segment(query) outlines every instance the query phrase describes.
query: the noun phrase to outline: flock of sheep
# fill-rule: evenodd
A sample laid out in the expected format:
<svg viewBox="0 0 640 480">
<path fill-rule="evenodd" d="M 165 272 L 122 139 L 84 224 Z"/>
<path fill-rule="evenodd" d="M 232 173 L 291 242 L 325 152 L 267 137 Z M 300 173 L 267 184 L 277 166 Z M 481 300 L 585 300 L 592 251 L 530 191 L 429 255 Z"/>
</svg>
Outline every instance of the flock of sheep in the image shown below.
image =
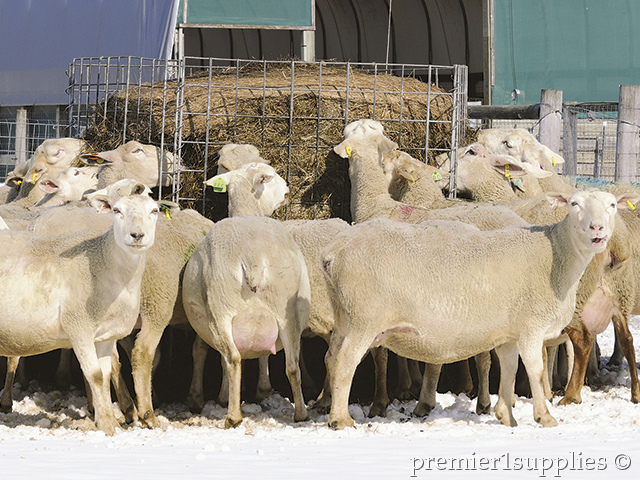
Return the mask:
<svg viewBox="0 0 640 480">
<path fill-rule="evenodd" d="M 0 355 L 7 357 L 7 375 L 0 403 L 1 411 L 11 411 L 14 378 L 20 357 L 64 348 L 59 371 L 62 376 L 72 348 L 83 372 L 97 428 L 112 435 L 119 427 L 110 397 L 113 383 L 125 421 L 156 428 L 151 385 L 157 347 L 167 325 L 190 325 L 198 335 L 193 346 L 193 376 L 187 402 L 192 412 L 203 409 L 203 374 L 208 345 L 220 352 L 224 376 L 218 401 L 229 406 L 224 425 L 229 429 L 240 424 L 242 359 L 259 358 L 258 399 L 269 394 L 268 356 L 284 348 L 286 374 L 292 387 L 295 422 L 309 419 L 303 395 L 304 366 L 300 356 L 302 335 L 317 335 L 327 342 L 325 383 L 313 407 L 330 409 L 329 426 L 336 429 L 354 425 L 347 406 L 354 372 L 368 351 L 375 361 L 375 394 L 370 416 L 384 415 L 389 402 L 386 379 L 388 349 L 398 354 L 404 367 L 403 389 L 419 384 L 419 400 L 413 414 L 425 416 L 433 409 L 441 365 L 475 356 L 478 373 L 477 413 L 490 412 L 489 381 L 490 351 L 494 349 L 500 363 L 500 385 L 494 413 L 505 426 L 516 426 L 511 409 L 519 356 L 530 380 L 535 420 L 545 426 L 557 425 L 546 404 L 552 397 L 551 378 L 557 346 L 565 342 L 573 365 L 561 405 L 579 401 L 593 339 L 612 321 L 631 374 L 631 401 L 638 403 L 640 395 L 629 316 L 640 312 L 640 219 L 635 211 L 640 195 L 632 185 L 615 185 L 612 190 L 576 190 L 553 169 L 564 160 L 523 130 L 488 129 L 481 132 L 476 143 L 459 150 L 455 170 L 456 192 L 470 200 L 447 199 L 442 191 L 449 186 L 447 157 L 439 168 L 427 165 L 399 150 L 377 121 L 366 119 L 349 124 L 334 152 L 350 164 L 352 226 L 340 219 L 279 221 L 268 217 L 285 202 L 289 187 L 252 145 L 227 144 L 219 151 L 218 174 L 205 183 L 216 191 L 228 191 L 229 217 L 216 223 L 173 202 L 152 200 L 151 188 L 170 185 L 174 168 L 172 155 L 131 140 L 113 151 L 83 154 L 84 142 L 74 139 L 47 140 L 7 180 L 0 209 L 0 274 L 4 290 L 0 307 Z M 116 342 L 129 340 L 135 403 L 121 377 Z M 79 157 L 86 166 L 70 166 Z"/>
</svg>

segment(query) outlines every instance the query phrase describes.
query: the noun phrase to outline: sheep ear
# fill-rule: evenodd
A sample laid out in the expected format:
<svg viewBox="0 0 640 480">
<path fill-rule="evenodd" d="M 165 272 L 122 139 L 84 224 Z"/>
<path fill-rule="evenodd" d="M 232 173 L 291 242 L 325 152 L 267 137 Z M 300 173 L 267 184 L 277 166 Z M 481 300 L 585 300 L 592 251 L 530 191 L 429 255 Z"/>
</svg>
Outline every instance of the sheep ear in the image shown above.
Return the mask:
<svg viewBox="0 0 640 480">
<path fill-rule="evenodd" d="M 554 208 L 567 205 L 569 200 L 564 194 L 560 193 L 550 192 L 545 195 L 547 200 L 548 200 L 551 208 Z"/>
<path fill-rule="evenodd" d="M 253 184 L 254 188 L 258 187 L 262 184 L 271 182 L 275 176 L 274 174 L 261 173 L 254 175 Z"/>
<path fill-rule="evenodd" d="M 617 209 L 628 209 L 635 210 L 638 206 L 639 201 L 640 203 L 640 195 L 632 193 L 625 193 L 617 196 Z"/>
<path fill-rule="evenodd" d="M 99 213 L 107 213 L 111 211 L 112 206 L 109 198 L 107 195 L 99 194 L 93 194 L 89 200 L 91 204 L 96 210 Z"/>
<path fill-rule="evenodd" d="M 227 191 L 228 179 L 228 172 L 226 173 L 217 175 L 204 182 L 205 184 L 212 187 L 215 193 L 223 193 Z"/>
<path fill-rule="evenodd" d="M 503 156 L 490 155 L 486 157 L 489 167 L 495 170 L 499 173 L 507 178 L 511 179 L 512 177 L 516 178 L 520 178 L 526 175 L 528 173 L 524 168 L 522 163 L 509 160 L 507 157 Z"/>
<path fill-rule="evenodd" d="M 341 157 L 344 158 L 349 158 L 350 156 L 350 150 L 351 148 L 349 142 L 346 140 L 335 146 L 333 150 L 337 154 Z"/>
<path fill-rule="evenodd" d="M 132 187 L 131 191 L 131 195 L 143 195 L 147 193 L 147 191 L 148 187 L 144 184 L 142 183 L 138 183 Z"/>
<path fill-rule="evenodd" d="M 378 145 L 379 150 L 383 153 L 388 153 L 398 148 L 398 145 L 394 142 L 382 134 L 378 135 L 380 137 Z"/>
</svg>

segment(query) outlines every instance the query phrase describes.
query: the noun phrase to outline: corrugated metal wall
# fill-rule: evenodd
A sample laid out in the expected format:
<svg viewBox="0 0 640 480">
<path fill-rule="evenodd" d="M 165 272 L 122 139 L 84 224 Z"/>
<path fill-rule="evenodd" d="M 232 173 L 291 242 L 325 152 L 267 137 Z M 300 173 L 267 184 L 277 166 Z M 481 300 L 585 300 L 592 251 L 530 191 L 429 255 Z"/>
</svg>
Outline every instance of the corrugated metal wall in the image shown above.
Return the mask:
<svg viewBox="0 0 640 480">
<path fill-rule="evenodd" d="M 480 98 L 482 94 L 482 0 L 395 0 L 392 4 L 392 15 L 388 59 L 387 54 L 387 41 L 389 0 L 316 0 L 316 59 L 363 62 L 446 65 L 463 64 L 469 67 L 469 98 Z M 185 29 L 185 55 L 199 57 L 248 58 L 273 60 L 293 56 L 300 57 L 301 32 L 284 30 L 220 29 Z"/>
</svg>

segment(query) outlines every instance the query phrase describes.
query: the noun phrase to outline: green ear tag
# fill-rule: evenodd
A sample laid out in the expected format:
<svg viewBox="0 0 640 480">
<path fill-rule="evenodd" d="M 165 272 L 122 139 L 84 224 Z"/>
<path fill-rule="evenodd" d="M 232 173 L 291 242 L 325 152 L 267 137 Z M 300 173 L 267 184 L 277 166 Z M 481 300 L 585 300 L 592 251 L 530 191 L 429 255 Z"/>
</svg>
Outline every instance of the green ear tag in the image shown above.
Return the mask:
<svg viewBox="0 0 640 480">
<path fill-rule="evenodd" d="M 227 186 L 225 181 L 221 178 L 216 178 L 211 184 L 212 187 L 215 193 L 222 193 L 226 192 L 226 188 Z"/>
<path fill-rule="evenodd" d="M 439 171 L 434 171 L 432 174 L 432 178 L 434 182 L 438 182 L 438 181 L 442 180 L 442 176 Z"/>
</svg>

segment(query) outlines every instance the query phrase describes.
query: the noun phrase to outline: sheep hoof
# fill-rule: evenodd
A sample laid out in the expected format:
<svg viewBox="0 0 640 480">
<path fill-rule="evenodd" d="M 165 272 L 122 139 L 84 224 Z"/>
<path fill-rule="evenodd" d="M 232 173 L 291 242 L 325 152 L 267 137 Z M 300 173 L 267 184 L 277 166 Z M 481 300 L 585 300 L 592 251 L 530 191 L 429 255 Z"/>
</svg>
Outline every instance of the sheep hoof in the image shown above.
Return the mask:
<svg viewBox="0 0 640 480">
<path fill-rule="evenodd" d="M 153 412 L 151 411 L 147 411 L 144 415 L 139 417 L 139 421 L 140 421 L 143 427 L 152 429 L 158 427 L 158 423 L 156 418 Z"/>
<path fill-rule="evenodd" d="M 11 413 L 12 411 L 12 402 L 11 404 L 5 405 L 4 404 L 0 406 L 0 412 L 5 413 Z"/>
<path fill-rule="evenodd" d="M 569 396 L 565 395 L 558 403 L 558 405 L 563 405 L 561 406 L 568 405 L 574 403 L 579 405 L 582 401 L 580 396 Z"/>
<path fill-rule="evenodd" d="M 631 402 L 635 404 L 640 403 L 640 395 L 632 395 L 631 400 Z"/>
<path fill-rule="evenodd" d="M 354 422 L 352 418 L 350 418 L 347 420 L 332 420 L 330 417 L 328 424 L 331 429 L 336 430 L 340 430 L 348 427 L 352 427 L 354 426 Z"/>
<path fill-rule="evenodd" d="M 295 413 L 294 416 L 294 422 L 303 422 L 308 420 L 309 419 L 309 415 L 307 410 L 305 408 L 302 413 Z"/>
<path fill-rule="evenodd" d="M 489 414 L 490 413 L 491 405 L 490 403 L 485 405 L 481 404 L 482 403 L 478 401 L 476 407 L 476 413 L 479 415 L 485 414 Z"/>
<path fill-rule="evenodd" d="M 387 409 L 387 404 L 385 404 L 378 402 L 374 402 L 371 407 L 368 416 L 371 417 L 375 417 L 377 416 L 382 417 L 386 417 Z"/>
<path fill-rule="evenodd" d="M 227 416 L 225 419 L 225 429 L 229 429 L 238 427 L 242 422 L 242 418 L 237 419 L 233 419 Z"/>
<path fill-rule="evenodd" d="M 197 413 L 198 414 L 202 412 L 204 405 L 202 401 L 198 401 L 190 397 L 188 400 L 188 403 L 189 411 L 193 413 Z"/>
<path fill-rule="evenodd" d="M 413 415 L 419 417 L 423 417 L 428 416 L 433 409 L 435 407 L 423 402 L 419 402 L 416 406 L 413 411 Z"/>
<path fill-rule="evenodd" d="M 554 417 L 553 417 L 548 413 L 544 415 L 535 419 L 536 422 L 541 424 L 544 428 L 550 427 L 554 427 L 558 425 L 558 423 Z"/>
</svg>

